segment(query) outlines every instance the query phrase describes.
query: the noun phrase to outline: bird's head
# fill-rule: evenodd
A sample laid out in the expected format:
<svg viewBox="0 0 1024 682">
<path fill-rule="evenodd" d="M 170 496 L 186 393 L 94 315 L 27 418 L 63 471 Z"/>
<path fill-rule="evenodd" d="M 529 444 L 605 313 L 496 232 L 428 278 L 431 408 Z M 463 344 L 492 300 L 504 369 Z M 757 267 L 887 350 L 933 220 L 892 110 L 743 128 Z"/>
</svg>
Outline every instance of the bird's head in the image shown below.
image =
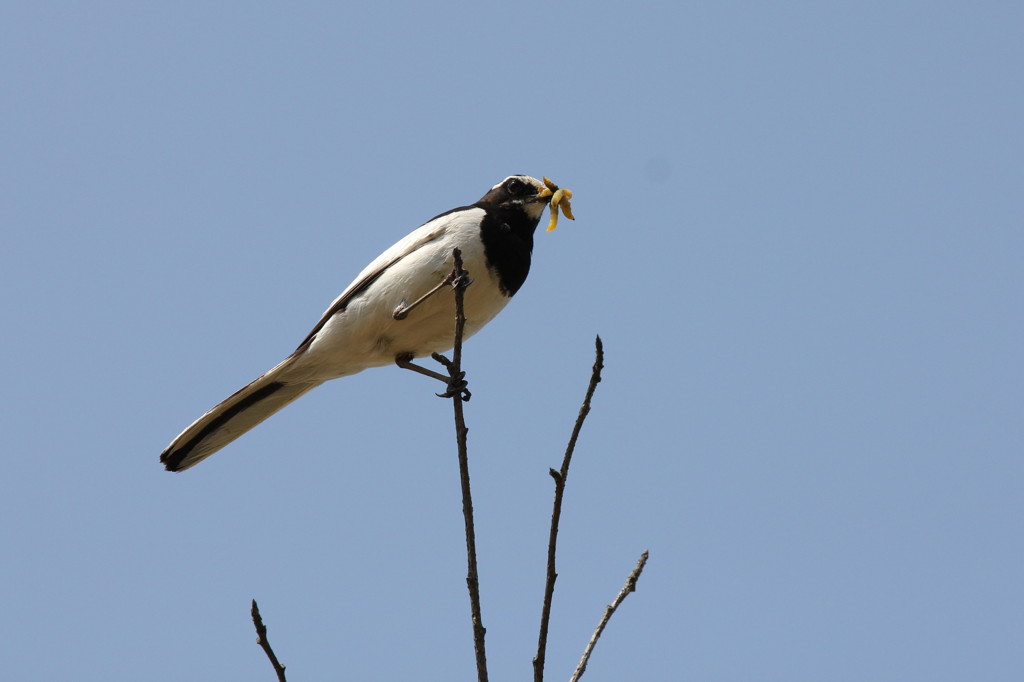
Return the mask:
<svg viewBox="0 0 1024 682">
<path fill-rule="evenodd" d="M 552 221 L 548 227 L 549 231 L 554 228 L 557 218 L 557 211 L 560 204 L 566 217 L 572 218 L 568 200 L 572 195 L 571 191 L 562 189 L 545 177 L 543 181 L 526 175 L 511 175 L 494 186 L 478 201 L 476 205 L 488 205 L 503 209 L 517 209 L 523 211 L 534 221 L 538 221 L 545 207 L 552 204 Z"/>
</svg>

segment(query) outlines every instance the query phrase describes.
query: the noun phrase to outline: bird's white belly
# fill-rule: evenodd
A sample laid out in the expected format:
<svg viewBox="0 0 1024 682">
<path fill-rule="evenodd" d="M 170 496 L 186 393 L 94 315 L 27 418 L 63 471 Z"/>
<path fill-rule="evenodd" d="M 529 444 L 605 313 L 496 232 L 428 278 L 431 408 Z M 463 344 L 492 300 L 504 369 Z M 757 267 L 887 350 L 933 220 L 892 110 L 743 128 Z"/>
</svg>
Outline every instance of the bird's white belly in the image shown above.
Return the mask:
<svg viewBox="0 0 1024 682">
<path fill-rule="evenodd" d="M 319 378 L 328 379 L 353 374 L 367 368 L 393 364 L 397 356 L 408 353 L 418 358 L 449 350 L 454 344 L 455 309 L 454 293 L 450 287 L 444 287 L 411 311 L 405 319 L 394 320 L 394 309 L 415 302 L 447 277 L 453 269 L 452 251 L 455 246 L 461 247 L 464 265 L 474 283 L 465 290 L 466 324 L 464 338 L 468 338 L 500 312 L 510 299 L 501 293 L 496 277 L 487 269 L 482 244 L 478 239 L 457 239 L 450 235 L 425 248 L 418 249 L 387 270 L 362 293 L 349 302 L 345 310 L 334 315 L 317 334 L 299 362 L 308 371 Z"/>
</svg>

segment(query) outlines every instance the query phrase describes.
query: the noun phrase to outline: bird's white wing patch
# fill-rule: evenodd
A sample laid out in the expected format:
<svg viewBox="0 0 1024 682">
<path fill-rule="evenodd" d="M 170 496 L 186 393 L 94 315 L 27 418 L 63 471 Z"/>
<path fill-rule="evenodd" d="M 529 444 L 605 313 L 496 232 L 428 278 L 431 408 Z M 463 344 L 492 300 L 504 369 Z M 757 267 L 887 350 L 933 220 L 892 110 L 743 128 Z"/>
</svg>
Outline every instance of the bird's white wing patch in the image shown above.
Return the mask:
<svg viewBox="0 0 1024 682">
<path fill-rule="evenodd" d="M 384 272 L 410 254 L 428 244 L 444 237 L 453 227 L 457 226 L 468 217 L 478 212 L 483 213 L 483 208 L 461 208 L 434 218 L 407 235 L 383 252 L 361 271 L 351 284 L 334 300 L 311 331 L 298 347 L 293 356 L 303 351 L 331 317 L 345 308 L 350 300 L 368 287 Z"/>
<path fill-rule="evenodd" d="M 334 308 L 339 301 L 348 297 L 356 290 L 361 289 L 368 280 L 374 279 L 385 270 L 406 256 L 427 244 L 444 236 L 449 226 L 449 222 L 445 220 L 447 216 L 426 223 L 401 239 L 378 256 L 360 272 L 354 280 L 338 297 L 330 308 Z"/>
</svg>

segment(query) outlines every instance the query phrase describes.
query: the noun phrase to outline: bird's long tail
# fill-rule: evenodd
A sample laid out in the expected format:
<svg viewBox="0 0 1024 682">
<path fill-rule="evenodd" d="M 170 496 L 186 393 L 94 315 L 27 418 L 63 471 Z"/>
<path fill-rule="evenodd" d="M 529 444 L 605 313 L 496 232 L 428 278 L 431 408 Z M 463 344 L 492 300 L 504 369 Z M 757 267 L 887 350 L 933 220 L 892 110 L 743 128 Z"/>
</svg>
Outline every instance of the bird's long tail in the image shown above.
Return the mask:
<svg viewBox="0 0 1024 682">
<path fill-rule="evenodd" d="M 182 471 L 196 464 L 225 446 L 322 382 L 305 382 L 284 381 L 283 376 L 284 362 L 227 398 L 198 419 L 177 436 L 161 455 L 160 460 L 168 471 Z"/>
</svg>

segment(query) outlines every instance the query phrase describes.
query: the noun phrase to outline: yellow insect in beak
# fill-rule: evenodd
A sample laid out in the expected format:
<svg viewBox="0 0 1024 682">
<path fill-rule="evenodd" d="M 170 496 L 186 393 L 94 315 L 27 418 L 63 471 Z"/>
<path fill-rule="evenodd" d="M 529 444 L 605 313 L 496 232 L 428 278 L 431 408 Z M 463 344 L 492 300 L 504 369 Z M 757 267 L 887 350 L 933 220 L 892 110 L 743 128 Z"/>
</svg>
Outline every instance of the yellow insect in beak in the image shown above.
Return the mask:
<svg viewBox="0 0 1024 682">
<path fill-rule="evenodd" d="M 550 207 L 550 220 L 546 231 L 550 232 L 556 228 L 558 220 L 559 210 L 570 220 L 575 220 L 571 209 L 570 200 L 573 195 L 572 191 L 564 188 L 560 188 L 552 181 L 546 177 L 542 177 L 545 187 L 540 190 L 539 196 L 543 198 L 550 197 L 549 205 Z"/>
</svg>

